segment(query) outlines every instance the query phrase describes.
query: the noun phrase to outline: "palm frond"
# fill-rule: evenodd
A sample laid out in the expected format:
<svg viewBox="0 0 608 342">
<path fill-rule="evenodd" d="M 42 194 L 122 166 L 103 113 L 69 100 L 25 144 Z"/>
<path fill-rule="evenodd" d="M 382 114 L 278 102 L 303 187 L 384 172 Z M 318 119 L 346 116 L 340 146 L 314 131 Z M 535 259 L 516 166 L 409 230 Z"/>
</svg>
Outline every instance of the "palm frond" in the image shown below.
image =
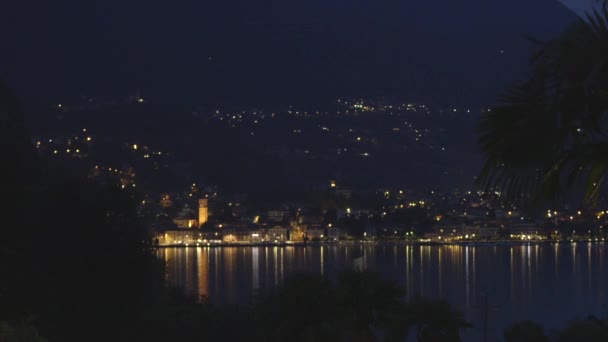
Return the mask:
<svg viewBox="0 0 608 342">
<path fill-rule="evenodd" d="M 482 115 L 479 126 L 479 138 L 478 143 L 484 158 L 484 163 L 476 182 L 485 189 L 499 189 L 505 194 L 504 200 L 511 203 L 528 204 L 564 198 L 574 192 L 581 193 L 588 203 L 595 203 L 600 196 L 608 169 L 608 139 L 608 46 L 608 5 L 605 1 L 601 11 L 596 10 L 588 16 L 588 20 L 578 22 L 558 39 L 543 44 L 530 60 L 531 74 L 527 81 L 511 87 L 501 99 L 498 106 L 491 111 Z"/>
<path fill-rule="evenodd" d="M 593 33 L 598 36 L 604 36 L 608 31 L 608 5 L 605 1 L 600 12 L 597 8 L 594 8 L 592 12 L 586 14 L 587 21 L 588 21 Z"/>
</svg>

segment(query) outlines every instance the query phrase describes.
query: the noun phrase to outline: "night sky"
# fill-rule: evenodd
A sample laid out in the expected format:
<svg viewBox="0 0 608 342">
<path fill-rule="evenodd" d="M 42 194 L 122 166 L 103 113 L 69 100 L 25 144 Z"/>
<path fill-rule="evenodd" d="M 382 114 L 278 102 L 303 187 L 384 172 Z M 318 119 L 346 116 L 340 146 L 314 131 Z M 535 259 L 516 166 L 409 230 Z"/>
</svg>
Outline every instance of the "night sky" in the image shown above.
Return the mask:
<svg viewBox="0 0 608 342">
<path fill-rule="evenodd" d="M 297 103 L 319 103 L 341 96 L 396 96 L 417 101 L 445 104 L 482 105 L 493 100 L 505 85 L 523 76 L 527 58 L 534 47 L 525 39 L 526 35 L 545 39 L 556 36 L 576 15 L 555 0 L 465 1 L 441 0 L 434 1 L 358 0 L 256 1 L 246 0 L 198 1 L 189 0 L 167 1 L 150 0 L 118 1 L 34 0 L 30 1 L 12 1 L 3 5 L 0 23 L 3 38 L 0 73 L 27 101 L 45 103 L 68 102 L 82 96 L 122 96 L 140 89 L 145 96 L 157 102 L 214 104 L 227 103 L 262 105 Z M 581 12 L 584 6 L 581 0 L 563 0 Z"/>
<path fill-rule="evenodd" d="M 576 12 L 576 13 L 580 15 L 584 15 L 585 13 L 586 12 L 593 8 L 593 5 L 597 3 L 597 0 L 559 0 L 569 8 Z"/>
</svg>

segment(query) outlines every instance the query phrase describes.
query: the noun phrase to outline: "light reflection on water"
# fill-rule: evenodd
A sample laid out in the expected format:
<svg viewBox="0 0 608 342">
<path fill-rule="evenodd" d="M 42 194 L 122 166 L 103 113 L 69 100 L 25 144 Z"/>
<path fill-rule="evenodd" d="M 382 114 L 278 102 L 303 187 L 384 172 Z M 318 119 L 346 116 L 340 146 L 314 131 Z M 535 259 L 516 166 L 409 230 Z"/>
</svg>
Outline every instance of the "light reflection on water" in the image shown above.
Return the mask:
<svg viewBox="0 0 608 342">
<path fill-rule="evenodd" d="M 169 282 L 198 297 L 205 297 L 213 304 L 248 304 L 257 290 L 273 290 L 290 274 L 297 272 L 308 272 L 334 278 L 340 270 L 360 268 L 374 270 L 404 286 L 409 296 L 420 295 L 436 298 L 444 298 L 465 313 L 466 318 L 479 328 L 481 322 L 483 294 L 487 292 L 490 304 L 497 307 L 490 315 L 490 328 L 495 338 L 500 337 L 502 330 L 512 322 L 527 319 L 541 322 L 550 328 L 558 327 L 567 320 L 592 314 L 605 316 L 608 302 L 606 295 L 605 262 L 606 246 L 602 244 L 579 243 L 511 246 L 456 246 L 352 245 L 294 247 L 208 247 L 159 249 L 159 256 L 166 261 L 166 276 Z"/>
</svg>

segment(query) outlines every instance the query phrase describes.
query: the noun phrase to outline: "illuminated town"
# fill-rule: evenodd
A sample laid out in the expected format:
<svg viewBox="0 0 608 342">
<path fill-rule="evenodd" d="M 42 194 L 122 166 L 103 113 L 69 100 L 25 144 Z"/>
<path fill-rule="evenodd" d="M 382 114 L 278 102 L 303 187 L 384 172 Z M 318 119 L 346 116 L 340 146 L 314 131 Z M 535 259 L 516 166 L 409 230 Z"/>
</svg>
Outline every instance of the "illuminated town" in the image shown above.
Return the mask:
<svg viewBox="0 0 608 342">
<path fill-rule="evenodd" d="M 499 191 L 486 193 L 463 188 L 451 191 L 414 188 L 392 184 L 353 187 L 339 178 L 321 180 L 309 187 L 304 196 L 257 202 L 256 195 L 237 188 L 229 192 L 216 184 L 194 182 L 151 189 L 144 185 L 157 180 L 155 173 L 176 168 L 175 153 L 164 147 L 154 147 L 140 140 L 119 141 L 114 137 L 101 136 L 91 129 L 82 128 L 72 133 L 54 137 L 36 137 L 34 143 L 39 152 L 52 158 L 71 159 L 90 166 L 90 177 L 100 182 L 117 185 L 139 199 L 139 212 L 148 224 L 155 246 L 180 246 L 295 245 L 333 243 L 397 241 L 414 244 L 457 244 L 543 242 L 604 241 L 606 234 L 604 228 L 608 223 L 605 211 L 583 212 L 576 207 L 547 208 L 541 213 L 530 214 L 501 204 Z M 372 158 L 377 145 L 383 145 L 377 129 L 361 128 L 358 120 L 365 120 L 366 115 L 380 116 L 388 123 L 383 127 L 402 139 L 391 142 L 415 153 L 449 155 L 449 132 L 435 126 L 427 118 L 453 116 L 460 120 L 472 115 L 470 109 L 452 108 L 435 110 L 424 104 L 384 104 L 360 100 L 337 100 L 334 112 L 302 111 L 290 108 L 283 112 L 266 112 L 259 110 L 233 112 L 213 111 L 208 114 L 196 111 L 193 120 L 214 121 L 243 135 L 267 134 L 263 127 L 282 117 L 293 118 L 292 127 L 315 127 L 319 132 L 298 142 L 289 142 L 289 136 L 280 151 L 271 147 L 268 152 L 300 159 L 304 162 L 334 158 L 336 164 L 345 158 L 360 163 Z M 302 148 L 303 141 L 314 140 L 317 134 L 333 135 L 340 142 L 337 148 Z M 100 106 L 92 101 L 75 109 L 67 105 L 57 105 L 57 112 L 66 115 L 74 110 L 87 112 L 89 106 Z M 137 96 L 124 101 L 125 108 L 144 105 L 143 97 Z M 303 135 L 304 128 L 282 128 L 294 136 Z M 113 163 L 103 162 L 106 149 L 113 149 Z M 140 181 L 141 174 L 147 174 L 149 179 Z M 353 128 L 344 129 L 351 121 Z"/>
</svg>

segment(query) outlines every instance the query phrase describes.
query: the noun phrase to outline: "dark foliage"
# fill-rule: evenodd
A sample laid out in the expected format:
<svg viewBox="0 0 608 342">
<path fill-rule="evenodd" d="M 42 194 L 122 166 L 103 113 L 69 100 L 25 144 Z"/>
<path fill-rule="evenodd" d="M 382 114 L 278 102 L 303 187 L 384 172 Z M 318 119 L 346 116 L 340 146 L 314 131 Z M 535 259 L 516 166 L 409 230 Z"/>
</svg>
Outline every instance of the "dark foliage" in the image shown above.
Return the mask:
<svg viewBox="0 0 608 342">
<path fill-rule="evenodd" d="M 605 319 L 601 319 L 591 316 L 585 319 L 577 319 L 566 324 L 564 328 L 550 334 L 546 334 L 544 328 L 540 325 L 534 322 L 528 321 L 517 322 L 505 331 L 504 335 L 506 342 L 541 342 L 545 341 L 568 342 L 586 341 L 587 342 L 598 342 L 608 340 L 608 321 Z"/>
<path fill-rule="evenodd" d="M 6 176 L 2 178 L 7 202 L 3 218 L 11 225 L 3 225 L 4 238 L 0 244 L 0 273 L 11 276 L 4 277 L 0 291 L 0 318 L 6 320 L 29 320 L 39 327 L 41 334 L 51 340 L 63 341 L 82 340 L 84 335 L 89 340 L 107 341 L 120 330 L 125 336 L 129 335 L 130 320 L 139 315 L 156 300 L 163 285 L 159 263 L 151 251 L 145 229 L 136 219 L 136 213 L 131 196 L 117 187 L 96 185 L 73 169 L 52 165 L 39 159 L 21 123 L 23 119 L 16 98 L 5 87 L 0 89 L 1 145 L 10 161 L 5 164 Z"/>
<path fill-rule="evenodd" d="M 595 317 L 590 317 L 584 320 L 576 320 L 569 323 L 566 328 L 559 333 L 557 340 L 557 342 L 567 342 L 584 341 L 593 342 L 608 341 L 608 323 L 605 319 L 601 320 Z"/>
<path fill-rule="evenodd" d="M 485 161 L 478 180 L 482 187 L 503 192 L 505 201 L 517 204 L 537 204 L 581 195 L 590 204 L 596 203 L 602 192 L 604 180 L 608 167 L 606 152 L 608 148 L 606 118 L 608 111 L 608 6 L 605 2 L 600 9 L 589 14 L 585 20 L 581 20 L 554 41 L 540 44 L 539 52 L 532 58 L 530 79 L 511 88 L 501 100 L 501 104 L 483 115 L 481 120 L 479 144 Z"/>
<path fill-rule="evenodd" d="M 544 342 L 549 340 L 545 333 L 544 328 L 536 323 L 529 321 L 523 321 L 515 324 L 505 331 L 504 336 L 506 342 Z"/>
<path fill-rule="evenodd" d="M 423 342 L 440 341 L 461 341 L 460 335 L 460 331 L 471 326 L 463 317 L 460 313 L 451 308 L 447 302 L 443 301 L 434 301 L 418 297 L 411 300 L 408 304 L 408 311 L 410 315 L 410 319 L 416 330 L 416 335 L 419 341 Z"/>
</svg>

